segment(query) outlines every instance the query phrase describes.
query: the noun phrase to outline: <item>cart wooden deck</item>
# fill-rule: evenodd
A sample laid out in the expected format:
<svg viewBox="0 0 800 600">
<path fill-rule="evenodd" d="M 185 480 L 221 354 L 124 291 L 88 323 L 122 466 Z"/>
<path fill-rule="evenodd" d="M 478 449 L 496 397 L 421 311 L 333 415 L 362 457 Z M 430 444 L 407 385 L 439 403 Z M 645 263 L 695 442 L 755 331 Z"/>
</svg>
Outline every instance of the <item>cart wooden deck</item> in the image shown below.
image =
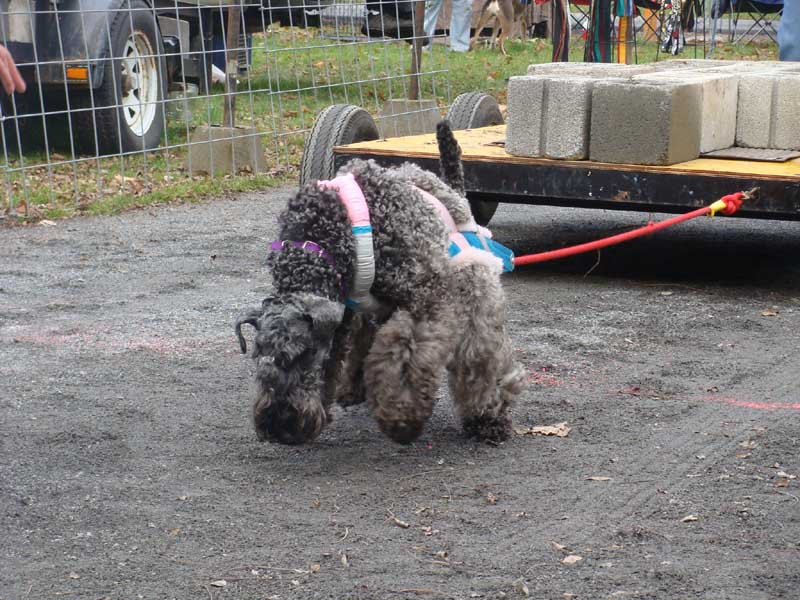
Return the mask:
<svg viewBox="0 0 800 600">
<path fill-rule="evenodd" d="M 455 132 L 461 147 L 468 193 L 470 200 L 662 212 L 682 212 L 704 206 L 727 194 L 756 187 L 760 190 L 758 198 L 747 203 L 737 214 L 741 216 L 791 220 L 800 220 L 800 158 L 779 162 L 702 158 L 669 166 L 620 165 L 587 161 L 565 161 L 511 156 L 504 151 L 505 125 Z M 334 151 L 336 168 L 353 158 L 374 159 L 381 165 L 390 166 L 409 161 L 438 173 L 438 148 L 433 134 L 364 142 L 336 147 Z"/>
</svg>

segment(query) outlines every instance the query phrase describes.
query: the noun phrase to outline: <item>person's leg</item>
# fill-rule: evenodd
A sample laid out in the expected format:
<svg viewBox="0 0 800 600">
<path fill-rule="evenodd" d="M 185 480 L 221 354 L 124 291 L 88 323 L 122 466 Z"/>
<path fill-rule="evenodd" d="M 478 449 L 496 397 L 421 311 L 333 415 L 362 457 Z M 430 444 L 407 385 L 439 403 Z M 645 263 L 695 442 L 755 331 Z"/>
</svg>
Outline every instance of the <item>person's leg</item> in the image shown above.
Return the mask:
<svg viewBox="0 0 800 600">
<path fill-rule="evenodd" d="M 426 5 L 424 21 L 424 30 L 426 38 L 426 43 L 429 43 L 434 34 L 437 20 L 443 5 L 443 0 L 427 0 Z"/>
<path fill-rule="evenodd" d="M 779 26 L 778 33 L 780 60 L 787 61 L 800 61 L 800 0 L 785 0 L 784 7 Z"/>
<path fill-rule="evenodd" d="M 465 52 L 469 50 L 470 46 L 470 31 L 472 11 L 472 0 L 452 0 L 452 11 L 450 27 L 450 46 L 452 50 L 460 52 Z"/>
</svg>

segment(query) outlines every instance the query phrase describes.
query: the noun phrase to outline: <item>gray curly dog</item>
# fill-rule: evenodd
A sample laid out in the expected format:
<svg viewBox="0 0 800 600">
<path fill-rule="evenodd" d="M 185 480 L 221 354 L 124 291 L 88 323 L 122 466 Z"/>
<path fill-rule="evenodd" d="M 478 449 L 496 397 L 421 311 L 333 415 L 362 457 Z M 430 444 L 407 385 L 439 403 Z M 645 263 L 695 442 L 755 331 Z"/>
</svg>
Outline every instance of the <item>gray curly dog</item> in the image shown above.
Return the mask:
<svg viewBox="0 0 800 600">
<path fill-rule="evenodd" d="M 471 260 L 469 251 L 450 258 L 451 234 L 441 204 L 460 231 L 475 226 L 464 191 L 464 178 L 458 145 L 446 121 L 437 127 L 442 179 L 409 163 L 394 169 L 384 169 L 372 161 L 352 160 L 336 176 L 355 179 L 368 209 L 372 243 L 366 249 L 374 263 L 367 295 L 358 307 L 349 299 L 370 265 L 365 266 L 360 245 L 370 227 L 355 227 L 343 192 L 322 182 L 302 186 L 279 218 L 280 238 L 267 260 L 276 291 L 257 308 L 241 315 L 234 326 L 243 354 L 247 349 L 241 326 L 246 323 L 256 328 L 252 355 L 256 364 L 257 395 L 252 409 L 258 439 L 295 445 L 315 439 L 331 419 L 330 407 L 335 403 L 345 406 L 365 402 L 381 430 L 398 443 L 410 443 L 419 436 L 432 413 L 444 370 L 448 373 L 450 393 L 466 434 L 490 442 L 502 441 L 510 435 L 509 405 L 522 388 L 522 373 L 513 360 L 511 344 L 505 332 L 505 297 L 500 282 L 501 267 L 489 260 Z"/>
</svg>

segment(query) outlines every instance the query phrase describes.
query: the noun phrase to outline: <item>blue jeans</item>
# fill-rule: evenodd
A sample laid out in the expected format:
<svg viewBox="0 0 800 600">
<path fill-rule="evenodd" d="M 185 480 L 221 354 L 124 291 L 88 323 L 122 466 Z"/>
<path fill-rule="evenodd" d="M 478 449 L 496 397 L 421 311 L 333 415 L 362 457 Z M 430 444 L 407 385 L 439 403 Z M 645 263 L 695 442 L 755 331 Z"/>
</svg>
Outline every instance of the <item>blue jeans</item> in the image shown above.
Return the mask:
<svg viewBox="0 0 800 600">
<path fill-rule="evenodd" d="M 450 46 L 452 50 L 459 52 L 465 52 L 469 50 L 470 38 L 470 29 L 472 13 L 472 0 L 452 0 L 452 6 L 450 28 Z M 427 0 L 424 23 L 425 36 L 429 39 L 433 37 L 437 20 L 445 0 Z"/>
<path fill-rule="evenodd" d="M 800 61 L 800 0 L 785 0 L 783 11 L 780 21 L 778 32 L 778 37 L 780 60 L 785 61 Z"/>
</svg>

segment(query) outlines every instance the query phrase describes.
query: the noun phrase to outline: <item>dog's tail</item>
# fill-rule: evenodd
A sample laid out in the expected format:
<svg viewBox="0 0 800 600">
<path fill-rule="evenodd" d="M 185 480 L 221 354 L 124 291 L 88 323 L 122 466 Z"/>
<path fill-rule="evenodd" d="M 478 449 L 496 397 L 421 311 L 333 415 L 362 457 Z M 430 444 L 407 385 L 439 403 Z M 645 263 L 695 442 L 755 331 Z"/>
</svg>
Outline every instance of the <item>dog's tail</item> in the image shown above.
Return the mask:
<svg viewBox="0 0 800 600">
<path fill-rule="evenodd" d="M 235 333 L 239 342 L 241 353 L 246 355 L 247 347 L 245 339 L 241 331 L 242 324 L 248 324 L 252 326 L 257 330 L 261 329 L 258 322 L 259 317 L 262 315 L 262 310 L 258 309 L 254 309 L 242 314 L 237 318 L 235 325 Z"/>
<path fill-rule="evenodd" d="M 440 156 L 441 179 L 458 193 L 463 196 L 465 195 L 465 181 L 463 167 L 461 160 L 461 149 L 454 135 L 450 124 L 446 119 L 437 124 L 437 139 Z"/>
</svg>

